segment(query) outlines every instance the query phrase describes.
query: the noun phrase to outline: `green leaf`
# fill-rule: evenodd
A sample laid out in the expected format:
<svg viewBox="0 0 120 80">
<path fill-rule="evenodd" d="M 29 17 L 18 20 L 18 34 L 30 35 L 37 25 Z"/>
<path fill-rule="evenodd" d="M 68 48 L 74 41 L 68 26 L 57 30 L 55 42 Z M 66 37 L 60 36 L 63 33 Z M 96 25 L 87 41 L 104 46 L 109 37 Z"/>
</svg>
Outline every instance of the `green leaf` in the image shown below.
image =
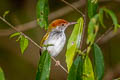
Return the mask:
<svg viewBox="0 0 120 80">
<path fill-rule="evenodd" d="M 21 36 L 20 42 L 20 46 L 22 54 L 23 54 L 25 50 L 28 46 L 28 39 L 23 36 Z"/>
<path fill-rule="evenodd" d="M 119 28 L 117 18 L 113 11 L 110 10 L 106 8 L 103 8 L 104 11 L 108 14 L 109 14 L 112 19 L 113 23 L 115 27 L 114 26 L 114 31 L 118 30 L 116 29 Z"/>
<path fill-rule="evenodd" d="M 86 56 L 83 67 L 83 80 L 95 80 L 94 77 L 93 69 L 92 66 L 91 61 L 88 56 Z"/>
<path fill-rule="evenodd" d="M 50 55 L 47 50 L 45 50 L 40 57 L 39 63 L 36 76 L 36 80 L 49 80 L 50 71 L 51 63 L 51 59 Z"/>
<path fill-rule="evenodd" d="M 40 26 L 42 29 L 44 27 L 46 30 L 48 27 L 48 14 L 49 10 L 48 5 L 48 0 L 38 0 L 37 5 L 37 22 Z"/>
<path fill-rule="evenodd" d="M 4 73 L 1 67 L 0 69 L 0 80 L 5 80 Z"/>
<path fill-rule="evenodd" d="M 8 10 L 4 12 L 3 17 L 4 19 L 8 13 L 9 14 L 10 11 Z"/>
<path fill-rule="evenodd" d="M 98 5 L 98 1 L 96 0 L 88 0 L 88 17 L 91 19 L 94 15 L 95 17 L 95 15 L 97 12 Z"/>
<path fill-rule="evenodd" d="M 20 35 L 20 32 L 17 32 L 12 34 L 11 33 L 10 38 L 12 38 L 16 36 Z"/>
<path fill-rule="evenodd" d="M 104 61 L 103 57 L 102 52 L 98 45 L 94 43 L 93 47 L 94 51 L 94 67 L 95 65 L 94 71 L 96 80 L 102 80 L 103 79 L 104 71 Z"/>
<path fill-rule="evenodd" d="M 77 54 L 75 53 L 77 49 L 78 49 L 80 45 L 81 37 L 83 29 L 83 24 L 84 22 L 82 17 L 76 22 L 79 23 L 75 25 L 72 33 L 68 41 L 66 55 L 66 61 L 68 70 L 68 72 L 73 62 L 74 56 Z"/>
<path fill-rule="evenodd" d="M 103 28 L 106 28 L 105 24 L 104 26 L 103 15 L 103 9 L 100 9 L 99 14 L 99 21 Z"/>
<path fill-rule="evenodd" d="M 77 57 L 73 63 L 71 67 L 68 75 L 68 79 L 66 80 L 82 80 L 83 72 L 83 60 L 81 56 L 77 56 Z"/>
<path fill-rule="evenodd" d="M 99 15 L 97 13 L 90 21 L 88 25 L 88 33 L 87 44 L 88 44 L 92 45 L 94 41 L 99 28 L 98 19 Z"/>
</svg>

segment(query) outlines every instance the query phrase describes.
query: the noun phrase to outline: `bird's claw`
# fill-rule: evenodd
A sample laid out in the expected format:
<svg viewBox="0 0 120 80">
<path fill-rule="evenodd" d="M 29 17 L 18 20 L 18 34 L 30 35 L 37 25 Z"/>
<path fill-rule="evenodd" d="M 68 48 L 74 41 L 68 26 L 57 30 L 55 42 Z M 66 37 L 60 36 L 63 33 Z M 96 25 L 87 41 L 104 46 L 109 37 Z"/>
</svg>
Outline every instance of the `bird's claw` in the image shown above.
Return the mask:
<svg viewBox="0 0 120 80">
<path fill-rule="evenodd" d="M 56 62 L 55 66 L 59 66 L 60 65 L 60 61 L 56 61 Z"/>
</svg>

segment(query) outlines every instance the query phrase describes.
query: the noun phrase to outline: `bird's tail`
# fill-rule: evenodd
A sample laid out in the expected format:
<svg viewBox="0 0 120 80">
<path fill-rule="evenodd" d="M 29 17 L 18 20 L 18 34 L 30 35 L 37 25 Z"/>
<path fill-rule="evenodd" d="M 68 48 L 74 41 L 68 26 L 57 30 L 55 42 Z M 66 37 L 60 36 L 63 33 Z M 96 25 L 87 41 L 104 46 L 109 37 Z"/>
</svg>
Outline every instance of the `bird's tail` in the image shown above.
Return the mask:
<svg viewBox="0 0 120 80">
<path fill-rule="evenodd" d="M 40 56 L 42 55 L 42 49 L 39 50 Z"/>
</svg>

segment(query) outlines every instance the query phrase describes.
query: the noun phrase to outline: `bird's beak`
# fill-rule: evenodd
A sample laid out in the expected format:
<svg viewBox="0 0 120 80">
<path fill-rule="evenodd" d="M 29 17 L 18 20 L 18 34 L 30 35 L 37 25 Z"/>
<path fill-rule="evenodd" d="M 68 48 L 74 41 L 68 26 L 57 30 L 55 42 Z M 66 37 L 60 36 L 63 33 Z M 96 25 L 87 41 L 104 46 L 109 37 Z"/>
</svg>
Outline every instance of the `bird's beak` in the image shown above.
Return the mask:
<svg viewBox="0 0 120 80">
<path fill-rule="evenodd" d="M 77 22 L 69 22 L 67 26 L 74 25 L 72 24 L 77 24 Z"/>
</svg>

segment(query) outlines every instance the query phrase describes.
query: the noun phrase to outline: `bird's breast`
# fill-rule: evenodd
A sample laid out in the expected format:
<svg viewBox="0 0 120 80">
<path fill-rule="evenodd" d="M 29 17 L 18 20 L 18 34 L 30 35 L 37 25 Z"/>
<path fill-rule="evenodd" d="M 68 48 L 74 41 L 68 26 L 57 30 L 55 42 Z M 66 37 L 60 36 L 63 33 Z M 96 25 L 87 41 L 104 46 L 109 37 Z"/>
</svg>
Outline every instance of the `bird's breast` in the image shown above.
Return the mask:
<svg viewBox="0 0 120 80">
<path fill-rule="evenodd" d="M 51 44 L 54 46 L 48 46 L 47 50 L 50 52 L 51 56 L 56 56 L 60 53 L 64 46 L 66 41 L 66 37 L 64 33 L 65 32 L 51 32 L 47 40 L 45 40 L 44 44 L 43 42 L 44 45 Z M 45 49 L 44 47 L 43 49 Z"/>
</svg>

